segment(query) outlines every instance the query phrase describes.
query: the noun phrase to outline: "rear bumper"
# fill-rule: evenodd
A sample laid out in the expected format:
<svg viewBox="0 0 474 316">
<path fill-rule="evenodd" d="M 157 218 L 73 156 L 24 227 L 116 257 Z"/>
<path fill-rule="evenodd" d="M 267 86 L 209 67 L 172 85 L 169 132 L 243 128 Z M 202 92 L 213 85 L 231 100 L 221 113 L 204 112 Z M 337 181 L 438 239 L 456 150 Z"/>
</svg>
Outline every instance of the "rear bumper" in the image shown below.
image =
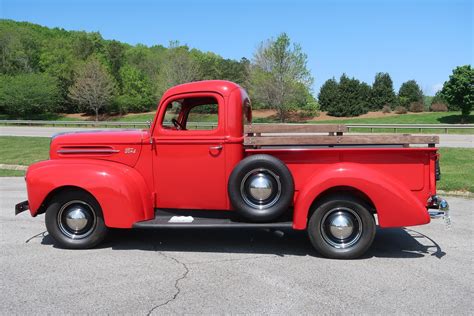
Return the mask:
<svg viewBox="0 0 474 316">
<path fill-rule="evenodd" d="M 29 206 L 28 201 L 24 201 L 15 205 L 15 215 L 19 215 L 18 214 L 29 209 Z"/>
<path fill-rule="evenodd" d="M 450 225 L 450 221 L 449 206 L 448 202 L 443 198 L 440 197 L 436 195 L 432 195 L 428 200 L 428 211 L 430 218 L 434 219 L 441 218 L 445 219 L 446 225 Z"/>
</svg>

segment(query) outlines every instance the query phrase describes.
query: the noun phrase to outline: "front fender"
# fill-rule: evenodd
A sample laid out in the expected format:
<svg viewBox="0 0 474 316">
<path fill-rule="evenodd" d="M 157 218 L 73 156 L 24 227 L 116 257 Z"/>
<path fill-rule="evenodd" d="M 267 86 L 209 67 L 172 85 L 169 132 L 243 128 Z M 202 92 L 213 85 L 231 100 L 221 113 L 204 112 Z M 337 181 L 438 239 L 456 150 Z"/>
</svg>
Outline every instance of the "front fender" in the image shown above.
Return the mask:
<svg viewBox="0 0 474 316">
<path fill-rule="evenodd" d="M 108 161 L 92 160 L 48 160 L 31 165 L 26 174 L 29 207 L 32 216 L 36 216 L 42 205 L 50 193 L 57 189 L 68 186 L 79 187 L 89 192 L 96 198 L 102 209 L 106 226 L 120 228 L 130 228 L 135 222 L 153 218 L 154 214 L 151 190 L 147 186 L 142 176 L 134 169 L 125 165 Z"/>
<path fill-rule="evenodd" d="M 394 227 L 409 226 L 425 224 L 430 222 L 430 217 L 424 204 L 400 181 L 375 170 L 356 163 L 340 163 L 331 166 L 315 174 L 305 185 L 296 198 L 294 212 L 294 222 L 293 227 L 296 229 L 306 229 L 308 214 L 312 204 L 319 195 L 329 189 L 342 186 L 347 187 L 351 187 L 362 192 L 370 198 L 377 211 L 378 219 L 380 227 Z"/>
</svg>

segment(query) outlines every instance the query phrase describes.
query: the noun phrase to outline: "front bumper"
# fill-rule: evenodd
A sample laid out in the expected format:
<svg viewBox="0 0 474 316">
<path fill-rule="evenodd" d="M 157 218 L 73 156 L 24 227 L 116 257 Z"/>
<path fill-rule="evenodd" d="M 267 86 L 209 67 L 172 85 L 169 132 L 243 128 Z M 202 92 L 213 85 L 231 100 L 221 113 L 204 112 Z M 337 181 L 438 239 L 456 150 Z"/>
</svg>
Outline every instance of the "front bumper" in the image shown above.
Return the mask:
<svg viewBox="0 0 474 316">
<path fill-rule="evenodd" d="M 28 201 L 24 201 L 15 205 L 15 215 L 19 215 L 18 214 L 29 209 L 29 206 Z"/>
<path fill-rule="evenodd" d="M 430 216 L 431 219 L 443 218 L 448 228 L 451 224 L 449 209 L 449 205 L 447 201 L 444 199 L 436 195 L 432 195 L 428 200 L 428 212 Z"/>
</svg>

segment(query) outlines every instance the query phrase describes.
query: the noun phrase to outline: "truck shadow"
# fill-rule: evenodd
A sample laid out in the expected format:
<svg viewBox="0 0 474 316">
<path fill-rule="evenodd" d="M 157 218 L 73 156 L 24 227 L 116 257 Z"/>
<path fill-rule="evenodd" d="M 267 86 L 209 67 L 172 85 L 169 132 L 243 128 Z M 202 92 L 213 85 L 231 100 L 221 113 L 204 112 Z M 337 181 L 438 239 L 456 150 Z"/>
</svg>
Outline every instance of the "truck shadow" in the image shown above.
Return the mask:
<svg viewBox="0 0 474 316">
<path fill-rule="evenodd" d="M 310 244 L 305 232 L 289 230 L 279 231 L 273 231 L 266 229 L 213 229 L 209 230 L 201 229 L 163 229 L 159 230 L 112 230 L 105 242 L 101 244 L 99 248 L 110 248 L 114 250 L 168 251 L 187 252 L 232 253 L 259 254 L 271 254 L 281 256 L 289 255 L 298 256 L 309 256 L 321 257 Z M 433 256 L 440 259 L 446 255 L 435 241 L 429 237 L 417 231 L 406 228 L 392 228 L 388 229 L 378 229 L 373 245 L 361 259 L 368 259 L 373 257 L 388 258 L 417 258 L 427 256 Z M 52 238 L 46 234 L 41 243 L 54 245 Z"/>
</svg>

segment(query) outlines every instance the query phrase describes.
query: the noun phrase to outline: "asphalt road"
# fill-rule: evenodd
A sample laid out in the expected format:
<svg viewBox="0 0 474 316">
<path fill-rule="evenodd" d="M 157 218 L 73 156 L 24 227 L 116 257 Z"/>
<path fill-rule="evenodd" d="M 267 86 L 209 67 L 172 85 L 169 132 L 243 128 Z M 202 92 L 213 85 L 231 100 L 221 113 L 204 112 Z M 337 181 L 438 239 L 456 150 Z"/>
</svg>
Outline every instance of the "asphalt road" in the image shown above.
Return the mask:
<svg viewBox="0 0 474 316">
<path fill-rule="evenodd" d="M 80 131 L 92 131 L 98 129 L 84 128 L 48 127 L 27 127 L 5 126 L 0 126 L 0 135 L 5 136 L 22 136 L 45 137 L 50 137 L 55 134 L 63 132 Z M 469 135 L 443 134 L 439 134 L 440 140 L 440 147 L 451 147 L 474 148 L 474 135 Z M 105 128 L 100 130 L 106 130 Z"/>
<path fill-rule="evenodd" d="M 435 221 L 428 225 L 404 229 L 378 230 L 373 248 L 360 260 L 342 261 L 321 258 L 312 249 L 304 233 L 285 230 L 284 234 L 260 230 L 204 230 L 114 231 L 100 248 L 89 250 L 65 250 L 54 247 L 52 238 L 45 232 L 44 215 L 32 219 L 26 212 L 14 217 L 14 204 L 27 198 L 23 178 L 0 178 L 0 232 L 0 314 L 79 314 L 90 313 L 113 314 L 182 314 L 187 313 L 210 314 L 289 314 L 360 314 L 472 314 L 474 277 L 473 273 L 473 200 L 450 198 L 453 227 L 447 231 L 442 220 Z"/>
</svg>

